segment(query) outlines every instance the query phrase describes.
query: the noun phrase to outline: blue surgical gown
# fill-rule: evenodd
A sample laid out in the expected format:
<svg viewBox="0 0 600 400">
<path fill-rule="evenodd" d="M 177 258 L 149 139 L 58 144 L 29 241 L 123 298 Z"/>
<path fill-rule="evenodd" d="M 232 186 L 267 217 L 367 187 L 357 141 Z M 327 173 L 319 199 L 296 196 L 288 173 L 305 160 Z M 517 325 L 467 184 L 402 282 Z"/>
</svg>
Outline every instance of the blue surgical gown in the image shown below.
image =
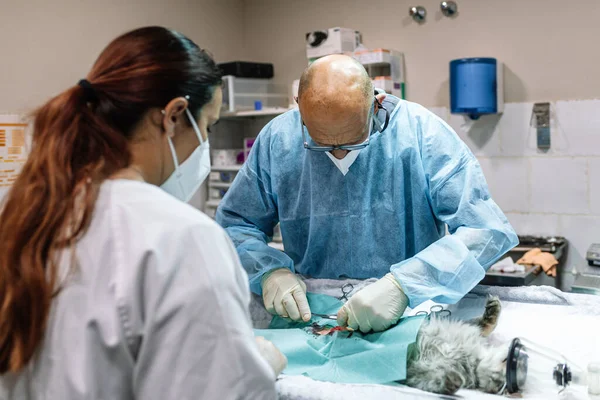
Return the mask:
<svg viewBox="0 0 600 400">
<path fill-rule="evenodd" d="M 518 243 L 517 236 L 504 215 L 491 197 L 479 163 L 470 150 L 447 124 L 422 106 L 388 95 L 383 104 L 389 113 L 389 125 L 384 131 L 371 133 L 369 145 L 363 149 L 345 177 L 325 154 L 304 149 L 300 126 L 300 113 L 295 109 L 272 120 L 260 133 L 245 164 L 218 208 L 216 218 L 233 240 L 243 265 L 249 275 L 251 291 L 261 295 L 261 278 L 270 270 L 283 267 L 314 278 L 360 278 L 381 277 L 391 271 L 399 282 L 413 307 L 429 299 L 444 303 L 455 303 L 477 284 L 491 265 Z M 285 253 L 267 246 L 279 221 Z M 376 117 L 383 123 L 385 111 L 380 111 Z"/>
</svg>

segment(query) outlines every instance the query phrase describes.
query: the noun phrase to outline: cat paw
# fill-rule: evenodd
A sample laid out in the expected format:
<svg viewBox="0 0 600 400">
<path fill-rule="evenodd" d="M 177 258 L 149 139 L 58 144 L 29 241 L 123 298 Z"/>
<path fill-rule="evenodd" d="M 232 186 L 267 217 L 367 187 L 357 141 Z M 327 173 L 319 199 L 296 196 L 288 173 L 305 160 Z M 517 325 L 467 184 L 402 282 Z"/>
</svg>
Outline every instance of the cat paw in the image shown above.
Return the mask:
<svg viewBox="0 0 600 400">
<path fill-rule="evenodd" d="M 453 370 L 448 371 L 440 369 L 434 370 L 429 370 L 411 371 L 410 368 L 407 374 L 408 378 L 406 382 L 407 385 L 428 392 L 446 395 L 454 395 L 460 388 L 464 386 L 464 378 L 457 372 Z"/>
<path fill-rule="evenodd" d="M 442 394 L 451 395 L 455 394 L 464 384 L 463 378 L 458 372 L 454 371 L 448 371 L 445 376 L 443 380 L 443 384 L 441 386 L 442 390 L 438 393 Z"/>
<path fill-rule="evenodd" d="M 487 300 L 484 313 L 482 317 L 479 322 L 480 327 L 482 336 L 486 337 L 490 335 L 493 331 L 496 328 L 501 311 L 501 302 L 497 296 L 489 296 Z"/>
</svg>

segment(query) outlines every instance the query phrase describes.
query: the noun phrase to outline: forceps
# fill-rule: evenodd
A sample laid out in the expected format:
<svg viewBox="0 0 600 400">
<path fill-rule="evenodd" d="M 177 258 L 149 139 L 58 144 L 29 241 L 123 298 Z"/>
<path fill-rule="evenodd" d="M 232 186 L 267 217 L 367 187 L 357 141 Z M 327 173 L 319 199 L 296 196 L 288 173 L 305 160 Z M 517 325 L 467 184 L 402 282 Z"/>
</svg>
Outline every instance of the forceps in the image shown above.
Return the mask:
<svg viewBox="0 0 600 400">
<path fill-rule="evenodd" d="M 312 315 L 318 317 L 326 319 L 337 320 L 337 315 L 320 314 L 316 313 L 312 313 Z"/>
<path fill-rule="evenodd" d="M 341 288 L 342 296 L 337 299 L 342 300 L 348 300 L 348 295 L 354 290 L 354 286 L 350 283 L 345 283 Z M 337 320 L 337 315 L 330 315 L 324 314 L 312 313 L 312 315 L 322 318 L 326 319 Z"/>
<path fill-rule="evenodd" d="M 342 295 L 342 296 L 337 299 L 342 300 L 348 301 L 349 300 L 347 296 L 352 293 L 353 289 L 354 291 L 354 286 L 350 283 L 346 283 L 341 287 Z"/>
</svg>

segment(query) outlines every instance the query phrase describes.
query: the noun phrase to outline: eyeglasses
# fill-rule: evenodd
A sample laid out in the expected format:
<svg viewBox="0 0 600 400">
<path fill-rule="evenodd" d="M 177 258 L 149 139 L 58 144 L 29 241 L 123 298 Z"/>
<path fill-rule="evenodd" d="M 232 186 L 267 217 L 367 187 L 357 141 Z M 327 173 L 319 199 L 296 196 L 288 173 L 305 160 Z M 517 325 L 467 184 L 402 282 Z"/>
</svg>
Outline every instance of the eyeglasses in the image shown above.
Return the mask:
<svg viewBox="0 0 600 400">
<path fill-rule="evenodd" d="M 369 145 L 370 138 L 371 132 L 373 125 L 373 119 L 375 107 L 375 103 L 380 104 L 375 100 L 369 114 L 368 132 L 368 136 L 365 142 L 357 144 L 334 146 L 323 146 L 310 144 L 308 140 L 310 136 L 307 132 L 307 129 L 300 117 L 301 128 L 303 137 L 304 149 L 320 152 L 328 152 L 336 150 L 344 150 L 348 151 L 359 150 L 363 149 Z"/>
</svg>

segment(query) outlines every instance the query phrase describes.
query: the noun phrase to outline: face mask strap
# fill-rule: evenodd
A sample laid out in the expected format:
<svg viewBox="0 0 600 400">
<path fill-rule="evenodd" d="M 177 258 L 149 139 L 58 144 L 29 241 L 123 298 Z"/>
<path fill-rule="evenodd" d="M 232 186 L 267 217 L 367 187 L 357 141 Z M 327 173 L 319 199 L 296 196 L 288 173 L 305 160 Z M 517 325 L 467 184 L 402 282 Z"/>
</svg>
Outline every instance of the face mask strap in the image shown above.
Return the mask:
<svg viewBox="0 0 600 400">
<path fill-rule="evenodd" d="M 172 157 L 174 164 L 175 169 L 176 171 L 179 167 L 178 159 L 176 154 L 174 146 L 172 142 L 171 138 L 168 138 L 168 141 L 170 149 L 172 154 Z"/>
<path fill-rule="evenodd" d="M 188 108 L 186 108 L 185 111 L 192 126 L 199 140 L 200 144 L 202 144 L 205 142 L 202 138 L 199 128 L 196 122 Z"/>
<path fill-rule="evenodd" d="M 186 108 L 185 111 L 188 118 L 199 140 L 200 146 L 205 142 L 202 138 L 199 128 L 193 116 L 188 108 Z M 169 137 L 168 140 L 174 164 L 176 170 L 179 166 L 179 163 L 176 154 L 174 146 L 171 139 Z M 184 97 L 189 100 L 189 95 Z M 162 113 L 165 114 L 165 110 L 162 110 Z"/>
<path fill-rule="evenodd" d="M 377 131 L 381 133 L 386 129 L 389 123 L 389 113 L 387 109 L 375 98 L 375 102 L 378 107 L 378 111 L 375 114 L 374 120 L 376 121 L 375 123 Z M 385 119 L 383 124 L 384 125 L 380 124 L 378 116 L 380 110 L 382 110 L 385 112 Z"/>
<path fill-rule="evenodd" d="M 168 142 L 172 156 L 175 171 L 178 169 L 179 165 L 178 159 L 176 153 L 174 146 L 170 137 L 168 137 Z M 166 113 L 166 111 L 165 110 L 161 110 L 161 112 L 164 116 Z"/>
</svg>

